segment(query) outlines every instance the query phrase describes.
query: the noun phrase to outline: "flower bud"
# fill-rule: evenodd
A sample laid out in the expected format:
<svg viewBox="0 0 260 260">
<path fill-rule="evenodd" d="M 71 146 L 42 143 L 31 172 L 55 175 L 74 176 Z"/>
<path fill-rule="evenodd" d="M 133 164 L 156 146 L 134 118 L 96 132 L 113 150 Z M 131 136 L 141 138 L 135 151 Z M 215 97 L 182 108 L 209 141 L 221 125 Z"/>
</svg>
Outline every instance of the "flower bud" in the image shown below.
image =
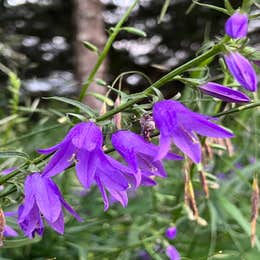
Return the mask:
<svg viewBox="0 0 260 260">
<path fill-rule="evenodd" d="M 230 72 L 237 81 L 246 89 L 252 92 L 256 91 L 257 89 L 257 78 L 256 73 L 253 67 L 249 61 L 243 56 L 239 53 L 237 52 L 231 52 L 225 55 L 225 61 Z"/>
<path fill-rule="evenodd" d="M 208 82 L 208 83 L 199 87 L 200 91 L 206 94 L 220 99 L 226 102 L 243 103 L 249 102 L 250 100 L 250 98 L 243 93 L 241 92 L 213 82 Z"/>
<path fill-rule="evenodd" d="M 236 13 L 234 13 L 226 22 L 225 26 L 225 30 L 226 34 L 230 36 L 231 38 L 238 39 L 245 37 L 246 37 L 248 28 L 248 18 L 246 14 L 242 14 L 238 12 Z"/>
</svg>

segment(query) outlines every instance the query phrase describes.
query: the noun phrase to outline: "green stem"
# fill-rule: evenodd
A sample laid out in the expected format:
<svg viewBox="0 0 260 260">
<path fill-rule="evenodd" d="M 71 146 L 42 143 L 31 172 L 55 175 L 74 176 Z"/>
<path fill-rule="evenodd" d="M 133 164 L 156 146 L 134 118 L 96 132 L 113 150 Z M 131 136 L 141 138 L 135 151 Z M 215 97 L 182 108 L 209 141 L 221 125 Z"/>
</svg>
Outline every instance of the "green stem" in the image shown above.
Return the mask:
<svg viewBox="0 0 260 260">
<path fill-rule="evenodd" d="M 227 111 L 221 112 L 214 115 L 213 116 L 217 117 L 230 114 L 242 111 L 256 107 L 260 106 L 260 101 L 258 102 L 253 102 L 249 104 L 237 107 L 233 109 L 231 109 Z"/>
<path fill-rule="evenodd" d="M 218 54 L 222 51 L 223 46 L 223 42 L 214 46 L 213 48 L 206 52 L 202 54 L 182 65 L 173 70 L 151 85 L 146 89 L 144 91 L 140 92 L 140 96 L 130 100 L 126 103 L 122 104 L 116 108 L 113 109 L 109 111 L 103 115 L 97 118 L 96 121 L 97 122 L 105 120 L 118 113 L 122 111 L 140 101 L 146 97 L 150 94 L 153 93 L 153 88 L 157 88 L 158 89 L 160 88 L 170 81 L 171 81 L 178 75 L 179 75 L 187 70 L 197 66 L 203 62 L 204 61 Z"/>
<path fill-rule="evenodd" d="M 100 54 L 98 58 L 97 62 L 92 70 L 89 75 L 86 81 L 83 85 L 81 92 L 80 91 L 79 101 L 83 101 L 83 100 L 90 85 L 93 81 L 96 74 L 99 68 L 103 62 L 107 55 L 116 37 L 120 31 L 123 24 L 129 16 L 136 5 L 139 1 L 140 0 L 135 0 L 131 6 L 129 7 L 124 15 L 113 30 L 113 31 L 109 37 L 102 52 Z"/>
</svg>

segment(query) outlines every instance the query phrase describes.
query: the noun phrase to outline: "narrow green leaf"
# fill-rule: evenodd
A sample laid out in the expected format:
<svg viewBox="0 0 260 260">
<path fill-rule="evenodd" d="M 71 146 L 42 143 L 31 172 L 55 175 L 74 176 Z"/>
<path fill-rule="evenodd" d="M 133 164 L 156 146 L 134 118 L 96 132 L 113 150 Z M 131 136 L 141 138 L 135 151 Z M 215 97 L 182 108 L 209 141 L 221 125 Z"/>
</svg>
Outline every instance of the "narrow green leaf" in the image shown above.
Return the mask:
<svg viewBox="0 0 260 260">
<path fill-rule="evenodd" d="M 107 86 L 107 83 L 103 80 L 98 78 L 95 80 L 98 85 L 103 86 Z"/>
<path fill-rule="evenodd" d="M 245 218 L 241 212 L 237 207 L 222 196 L 218 196 L 219 202 L 220 200 L 220 205 L 222 205 L 224 209 L 228 214 L 231 217 L 238 223 L 248 236 L 249 238 L 250 236 L 250 224 Z M 259 251 L 260 247 L 260 244 L 258 239 L 256 239 L 256 245 Z"/>
<path fill-rule="evenodd" d="M 15 114 L 4 118 L 0 120 L 0 125 L 4 125 L 17 118 L 19 116 Z"/>
<path fill-rule="evenodd" d="M 160 14 L 158 23 L 161 23 L 167 11 L 170 4 L 170 0 L 165 0 L 164 4 L 161 10 L 161 13 Z"/>
<path fill-rule="evenodd" d="M 29 154 L 28 156 L 27 154 L 22 152 L 9 151 L 5 151 L 1 152 L 0 150 L 0 158 L 4 158 L 15 157 L 21 157 L 25 159 L 26 160 L 30 159 L 29 158 Z"/>
<path fill-rule="evenodd" d="M 15 248 L 24 246 L 32 244 L 37 243 L 42 240 L 41 239 L 40 237 L 39 237 L 35 237 L 37 238 L 31 239 L 27 238 L 11 240 L 6 240 L 5 239 L 3 248 Z"/>
<path fill-rule="evenodd" d="M 84 47 L 93 52 L 98 53 L 99 51 L 97 47 L 93 44 L 87 41 L 83 41 L 82 44 L 83 42 Z"/>
<path fill-rule="evenodd" d="M 213 5 L 201 3 L 197 1 L 193 0 L 192 0 L 193 2 L 194 3 L 201 6 L 206 7 L 210 9 L 212 9 L 223 13 L 228 15 L 230 13 L 224 8 L 223 8 Z"/>
<path fill-rule="evenodd" d="M 147 35 L 145 32 L 139 29 L 132 27 L 124 27 L 120 30 L 124 30 L 135 35 L 143 37 L 146 37 Z"/>
<path fill-rule="evenodd" d="M 82 111 L 89 115 L 91 117 L 95 117 L 95 111 L 87 105 L 80 102 L 76 100 L 68 98 L 62 97 L 52 96 L 54 97 L 47 97 L 43 99 L 47 99 L 56 100 L 58 101 L 69 104 L 78 108 Z"/>
<path fill-rule="evenodd" d="M 68 113 L 66 114 L 69 118 L 70 116 L 78 118 L 80 121 L 84 121 L 85 119 L 85 117 L 80 114 L 74 113 Z"/>
<path fill-rule="evenodd" d="M 93 96 L 99 100 L 105 103 L 109 106 L 114 106 L 114 102 L 109 98 L 98 93 L 94 92 L 90 92 L 86 94 L 89 95 Z"/>
<path fill-rule="evenodd" d="M 228 11 L 230 15 L 234 12 L 234 10 L 232 6 L 229 1 L 230 0 L 226 0 L 224 1 L 225 7 Z"/>
</svg>

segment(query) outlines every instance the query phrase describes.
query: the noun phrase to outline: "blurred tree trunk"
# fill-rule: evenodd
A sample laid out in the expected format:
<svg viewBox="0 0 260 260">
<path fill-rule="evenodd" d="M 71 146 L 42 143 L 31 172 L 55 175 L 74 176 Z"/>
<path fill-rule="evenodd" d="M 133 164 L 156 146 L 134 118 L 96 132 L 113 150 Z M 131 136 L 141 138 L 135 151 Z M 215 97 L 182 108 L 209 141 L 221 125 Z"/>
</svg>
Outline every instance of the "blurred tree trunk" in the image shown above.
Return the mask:
<svg viewBox="0 0 260 260">
<path fill-rule="evenodd" d="M 74 21 L 74 46 L 75 66 L 75 70 L 76 80 L 79 82 L 79 86 L 82 86 L 82 84 L 89 74 L 95 64 L 97 60 L 97 54 L 94 53 L 88 50 L 83 46 L 82 41 L 88 41 L 94 44 L 100 49 L 102 49 L 106 41 L 105 29 L 102 14 L 102 3 L 98 0 L 73 0 L 74 8 L 74 13 L 73 17 Z M 91 96 L 87 96 L 85 99 L 85 103 L 96 109 L 100 109 L 102 103 Z M 97 92 L 101 94 L 105 94 L 105 87 L 97 86 L 94 81 L 89 88 L 88 92 Z M 105 78 L 106 70 L 106 63 L 103 63 L 100 68 L 96 76 L 97 77 L 103 79 Z"/>
</svg>

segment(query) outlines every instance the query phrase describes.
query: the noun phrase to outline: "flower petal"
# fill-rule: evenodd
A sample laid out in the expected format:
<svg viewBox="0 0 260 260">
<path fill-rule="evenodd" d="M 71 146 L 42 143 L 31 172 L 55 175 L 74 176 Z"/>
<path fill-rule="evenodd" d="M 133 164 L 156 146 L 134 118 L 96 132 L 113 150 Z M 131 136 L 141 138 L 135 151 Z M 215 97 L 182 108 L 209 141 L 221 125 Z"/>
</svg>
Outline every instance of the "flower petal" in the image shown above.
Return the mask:
<svg viewBox="0 0 260 260">
<path fill-rule="evenodd" d="M 98 157 L 96 152 L 94 150 L 90 152 L 82 149 L 78 152 L 77 157 L 78 162 L 77 162 L 75 167 L 76 169 L 77 176 L 81 184 L 87 189 L 89 189 L 92 184 L 93 184 L 94 180 L 95 173 L 97 168 L 98 161 Z"/>
<path fill-rule="evenodd" d="M 127 192 L 125 191 L 118 191 L 111 189 L 108 188 L 109 193 L 112 195 L 115 200 L 119 201 L 124 208 L 126 207 L 128 203 L 128 199 Z"/>
<path fill-rule="evenodd" d="M 74 146 L 79 149 L 85 149 L 89 151 L 91 151 L 95 149 L 96 148 L 102 148 L 103 138 L 102 133 L 99 127 L 97 127 L 94 123 L 90 122 L 83 122 L 76 124 L 71 130 L 71 140 Z"/>
<path fill-rule="evenodd" d="M 54 152 L 58 150 L 64 143 L 64 141 L 61 142 L 51 147 L 43 149 L 37 149 L 37 152 L 41 154 L 49 154 Z"/>
<path fill-rule="evenodd" d="M 173 141 L 176 146 L 185 154 L 189 156 L 195 163 L 199 163 L 201 160 L 201 149 L 200 144 L 198 139 L 193 133 L 186 130 L 181 126 L 175 126 L 173 129 Z"/>
<path fill-rule="evenodd" d="M 28 177 L 27 175 L 24 186 L 24 190 L 25 196 L 23 205 L 22 210 L 22 211 L 19 217 L 19 221 L 17 222 L 21 222 L 24 221 L 24 220 L 31 211 L 34 206 L 35 202 L 34 191 L 34 187 L 32 177 L 32 175 L 29 175 Z"/>
<path fill-rule="evenodd" d="M 143 186 L 155 186 L 157 183 L 152 179 L 148 177 L 143 175 L 142 177 L 141 184 Z"/>
<path fill-rule="evenodd" d="M 184 113 L 180 116 L 182 116 L 181 121 L 184 127 L 185 128 L 191 131 L 191 130 L 196 132 L 201 135 L 210 137 L 221 138 L 229 138 L 234 136 L 231 132 L 216 124 L 211 122 L 204 116 L 197 113 L 192 112 L 188 113 L 190 114 Z"/>
<path fill-rule="evenodd" d="M 11 227 L 7 225 L 5 225 L 4 232 L 4 236 L 7 237 L 14 237 L 18 236 L 18 233 Z"/>
<path fill-rule="evenodd" d="M 83 220 L 81 218 L 75 211 L 65 200 L 63 197 L 61 192 L 58 187 L 54 182 L 50 182 L 49 184 L 51 185 L 53 190 L 58 197 L 59 197 L 62 204 L 69 213 L 76 218 L 79 222 L 83 222 Z"/>
<path fill-rule="evenodd" d="M 62 172 L 67 168 L 73 163 L 73 155 L 75 151 L 75 150 L 74 146 L 70 143 L 65 143 L 65 144 L 61 146 L 59 150 L 54 154 L 48 163 L 45 167 L 42 174 L 43 174 L 44 177 L 51 177 L 57 174 Z"/>
<path fill-rule="evenodd" d="M 61 210 L 62 212 L 62 207 L 61 202 L 59 197 L 52 188 L 53 182 L 53 181 L 47 178 L 42 177 L 41 175 L 37 175 L 37 177 L 34 173 L 33 177 L 35 178 L 34 184 L 34 188 L 36 192 L 36 202 L 41 212 L 47 220 L 51 222 L 55 222 L 58 218 L 60 215 Z"/>
<path fill-rule="evenodd" d="M 109 206 L 109 202 L 108 199 L 104 186 L 101 181 L 99 177 L 96 176 L 95 179 L 98 187 L 100 191 L 103 198 L 104 206 L 104 211 L 108 210 Z"/>
<path fill-rule="evenodd" d="M 161 133 L 160 136 L 159 145 L 159 149 L 157 154 L 154 158 L 154 161 L 160 160 L 167 156 L 169 151 L 171 147 L 171 137 L 169 136 L 167 136 Z"/>
<path fill-rule="evenodd" d="M 60 214 L 56 220 L 57 221 L 51 222 L 48 220 L 47 221 L 48 225 L 53 229 L 60 234 L 64 234 L 64 216 L 62 211 L 61 210 Z"/>
</svg>

